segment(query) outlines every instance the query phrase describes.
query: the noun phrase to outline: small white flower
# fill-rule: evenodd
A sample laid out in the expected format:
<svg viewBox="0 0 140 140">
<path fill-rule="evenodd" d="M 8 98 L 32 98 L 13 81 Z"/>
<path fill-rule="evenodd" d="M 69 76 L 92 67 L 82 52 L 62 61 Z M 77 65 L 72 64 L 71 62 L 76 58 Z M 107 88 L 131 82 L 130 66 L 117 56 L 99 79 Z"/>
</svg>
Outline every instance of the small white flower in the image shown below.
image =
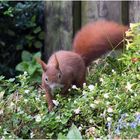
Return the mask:
<svg viewBox="0 0 140 140">
<path fill-rule="evenodd" d="M 8 134 L 6 129 L 4 129 L 4 135 Z"/>
<path fill-rule="evenodd" d="M 9 106 L 9 108 L 11 108 L 12 109 L 15 105 L 12 101 Z"/>
<path fill-rule="evenodd" d="M 127 82 L 126 88 L 128 92 L 129 91 L 132 92 L 132 84 L 129 83 L 131 82 Z"/>
<path fill-rule="evenodd" d="M 68 89 L 68 91 L 71 91 L 71 89 Z"/>
<path fill-rule="evenodd" d="M 72 89 L 77 89 L 76 85 L 72 85 Z"/>
<path fill-rule="evenodd" d="M 85 88 L 86 87 L 86 83 L 83 83 L 83 87 Z"/>
<path fill-rule="evenodd" d="M 108 113 L 112 113 L 113 111 L 113 110 L 110 106 L 107 110 Z"/>
<path fill-rule="evenodd" d="M 89 123 L 93 123 L 94 121 L 95 120 L 91 119 L 90 118 Z"/>
<path fill-rule="evenodd" d="M 89 85 L 88 87 L 90 91 L 93 91 L 94 89 L 94 85 Z"/>
<path fill-rule="evenodd" d="M 24 92 L 28 94 L 30 90 L 25 90 Z"/>
<path fill-rule="evenodd" d="M 33 138 L 34 134 L 32 131 L 30 134 L 30 138 Z"/>
<path fill-rule="evenodd" d="M 42 121 L 41 120 L 41 115 L 36 115 L 35 117 L 35 121 L 38 122 Z"/>
<path fill-rule="evenodd" d="M 135 115 L 140 115 L 140 112 L 136 112 Z M 128 117 L 128 114 L 127 115 Z"/>
<path fill-rule="evenodd" d="M 60 116 L 56 116 L 56 119 L 59 120 L 62 118 Z"/>
<path fill-rule="evenodd" d="M 107 100 L 106 105 L 109 105 L 111 103 L 108 101 Z"/>
<path fill-rule="evenodd" d="M 24 99 L 24 102 L 27 103 L 29 101 L 26 99 Z"/>
<path fill-rule="evenodd" d="M 80 130 L 82 130 L 82 127 L 80 126 L 77 128 Z"/>
<path fill-rule="evenodd" d="M 27 75 L 28 74 L 27 71 L 24 71 L 24 75 Z"/>
<path fill-rule="evenodd" d="M 38 101 L 41 99 L 38 97 L 35 98 L 37 102 Z"/>
<path fill-rule="evenodd" d="M 95 108 L 95 104 L 90 104 L 91 109 L 92 108 Z"/>
<path fill-rule="evenodd" d="M 59 102 L 56 100 L 52 100 L 54 105 L 57 106 L 59 105 Z"/>
<path fill-rule="evenodd" d="M 119 95 L 115 95 L 114 97 L 120 99 Z"/>
<path fill-rule="evenodd" d="M 75 115 L 76 114 L 79 114 L 81 110 L 79 109 L 81 108 L 78 108 L 74 110 Z"/>
<path fill-rule="evenodd" d="M 96 140 L 103 140 L 100 138 L 96 138 Z"/>
<path fill-rule="evenodd" d="M 90 136 L 92 134 L 93 136 L 96 132 L 96 128 L 94 127 L 90 127 L 90 128 L 86 130 L 86 134 Z"/>
<path fill-rule="evenodd" d="M 5 137 L 5 136 L 2 136 L 1 140 L 7 139 Z"/>
<path fill-rule="evenodd" d="M 86 95 L 87 93 L 84 89 L 82 92 L 83 95 Z"/>
<path fill-rule="evenodd" d="M 136 97 L 139 95 L 136 93 L 133 95 Z"/>
<path fill-rule="evenodd" d="M 109 98 L 109 94 L 107 93 L 106 92 L 103 96 L 105 97 L 103 98 L 107 98 L 105 99 Z"/>
<path fill-rule="evenodd" d="M 105 117 L 105 113 L 101 113 L 100 116 L 101 117 Z"/>
<path fill-rule="evenodd" d="M 116 70 L 112 69 L 112 73 L 116 72 L 114 71 Z"/>
<path fill-rule="evenodd" d="M 95 104 L 99 104 L 101 102 L 99 100 L 95 100 L 94 102 Z"/>
<path fill-rule="evenodd" d="M 104 82 L 103 78 L 100 78 L 99 80 L 100 82 Z"/>
<path fill-rule="evenodd" d="M 18 112 L 22 110 L 21 109 L 19 106 L 17 109 Z"/>
<path fill-rule="evenodd" d="M 0 110 L 0 115 L 3 114 L 3 110 Z"/>
<path fill-rule="evenodd" d="M 107 117 L 107 121 L 109 122 L 113 119 L 111 117 Z"/>
<path fill-rule="evenodd" d="M 24 114 L 24 111 L 22 109 L 20 112 L 19 110 L 19 114 Z"/>
<path fill-rule="evenodd" d="M 77 103 L 76 99 L 75 101 L 74 99 L 74 104 Z"/>
</svg>

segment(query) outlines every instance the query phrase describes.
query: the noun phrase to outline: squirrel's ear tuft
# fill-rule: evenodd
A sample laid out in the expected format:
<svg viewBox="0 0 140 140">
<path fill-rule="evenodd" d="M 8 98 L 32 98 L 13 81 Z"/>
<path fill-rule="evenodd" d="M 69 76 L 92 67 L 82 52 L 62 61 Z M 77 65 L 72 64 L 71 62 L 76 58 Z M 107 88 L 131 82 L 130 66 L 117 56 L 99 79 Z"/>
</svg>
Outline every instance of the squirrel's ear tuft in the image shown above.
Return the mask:
<svg viewBox="0 0 140 140">
<path fill-rule="evenodd" d="M 46 71 L 47 69 L 47 64 L 39 58 L 36 58 L 36 60 L 42 67 L 43 71 Z"/>
<path fill-rule="evenodd" d="M 55 59 L 55 65 L 56 69 L 60 70 L 59 69 L 59 64 L 56 54 L 54 55 Z"/>
</svg>

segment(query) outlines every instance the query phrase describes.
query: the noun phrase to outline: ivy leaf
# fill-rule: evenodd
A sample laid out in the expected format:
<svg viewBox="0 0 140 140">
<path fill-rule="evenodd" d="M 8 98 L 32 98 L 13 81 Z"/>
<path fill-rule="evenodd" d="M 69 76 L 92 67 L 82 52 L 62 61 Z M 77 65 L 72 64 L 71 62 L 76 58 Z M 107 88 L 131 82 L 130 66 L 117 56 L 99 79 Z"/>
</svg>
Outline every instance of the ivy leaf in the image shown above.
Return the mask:
<svg viewBox="0 0 140 140">
<path fill-rule="evenodd" d="M 22 54 L 22 61 L 31 61 L 32 59 L 32 54 L 31 53 L 27 51 L 23 51 Z"/>
<path fill-rule="evenodd" d="M 41 31 L 43 32 L 40 32 L 38 37 L 40 40 L 44 40 L 45 36 L 45 32 Z"/>
<path fill-rule="evenodd" d="M 23 62 L 19 63 L 16 67 L 16 70 L 24 72 L 25 71 L 27 71 L 29 66 L 27 62 Z"/>
<path fill-rule="evenodd" d="M 41 57 L 41 53 L 39 52 L 38 52 L 33 55 L 34 60 L 36 58 L 40 58 Z"/>
<path fill-rule="evenodd" d="M 31 19 L 32 22 L 34 23 L 36 20 L 36 15 L 33 15 Z"/>
<path fill-rule="evenodd" d="M 40 41 L 36 41 L 34 44 L 36 48 L 41 48 L 42 44 Z"/>
<path fill-rule="evenodd" d="M 82 137 L 80 132 L 77 127 L 73 124 L 72 125 L 67 135 L 67 138 L 70 139 L 75 139 L 82 140 Z"/>
<path fill-rule="evenodd" d="M 32 41 L 34 38 L 34 36 L 28 35 L 26 35 L 25 38 L 30 41 Z"/>
<path fill-rule="evenodd" d="M 66 139 L 65 140 L 68 138 L 66 136 L 61 133 L 59 133 L 58 136 L 58 140 Z"/>
<path fill-rule="evenodd" d="M 28 69 L 28 73 L 31 75 L 36 71 L 37 67 L 36 65 L 29 65 Z"/>
<path fill-rule="evenodd" d="M 33 32 L 36 34 L 40 32 L 41 31 L 41 27 L 37 27 Z"/>
</svg>

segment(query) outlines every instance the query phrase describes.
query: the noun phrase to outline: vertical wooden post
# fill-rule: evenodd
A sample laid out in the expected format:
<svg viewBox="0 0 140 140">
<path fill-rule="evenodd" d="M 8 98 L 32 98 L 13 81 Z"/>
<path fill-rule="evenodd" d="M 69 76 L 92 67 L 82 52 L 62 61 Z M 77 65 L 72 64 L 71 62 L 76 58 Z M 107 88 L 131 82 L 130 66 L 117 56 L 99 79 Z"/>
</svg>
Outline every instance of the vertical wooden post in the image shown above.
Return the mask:
<svg viewBox="0 0 140 140">
<path fill-rule="evenodd" d="M 62 50 L 67 50 L 71 48 L 72 36 L 73 32 L 72 17 L 72 2 L 70 1 L 46 1 L 46 14 L 45 12 L 46 20 L 46 32 L 45 43 L 45 47 L 43 57 L 45 61 L 47 61 L 51 54 L 56 51 L 59 50 L 64 49 Z"/>
<path fill-rule="evenodd" d="M 140 1 L 129 1 L 129 22 L 132 23 L 140 22 L 140 11 L 139 13 L 140 9 Z"/>
<path fill-rule="evenodd" d="M 73 37 L 77 31 L 81 28 L 81 1 L 73 1 Z"/>
<path fill-rule="evenodd" d="M 103 19 L 112 20 L 120 23 L 122 22 L 121 5 L 121 1 L 82 1 L 82 25 L 83 25 L 88 22 L 91 21 L 95 21 L 99 19 Z"/>
<path fill-rule="evenodd" d="M 129 23 L 129 2 L 127 1 L 122 1 L 122 14 L 121 12 L 122 16 L 122 22 L 124 25 L 128 25 Z"/>
</svg>

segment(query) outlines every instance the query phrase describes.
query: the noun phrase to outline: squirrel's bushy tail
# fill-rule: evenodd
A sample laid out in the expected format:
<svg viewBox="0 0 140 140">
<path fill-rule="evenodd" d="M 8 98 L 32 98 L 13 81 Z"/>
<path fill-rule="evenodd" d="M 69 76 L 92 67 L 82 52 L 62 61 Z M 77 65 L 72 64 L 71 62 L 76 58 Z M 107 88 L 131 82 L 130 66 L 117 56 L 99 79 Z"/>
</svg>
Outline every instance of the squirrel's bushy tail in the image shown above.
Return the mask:
<svg viewBox="0 0 140 140">
<path fill-rule="evenodd" d="M 84 59 L 85 63 L 86 67 L 87 66 L 94 60 L 104 54 L 108 51 L 114 49 L 123 47 L 125 32 L 126 30 L 127 32 L 128 28 L 129 27 L 121 25 L 112 21 L 100 20 L 99 21 L 92 23 L 92 22 L 84 26 L 76 35 L 73 41 L 73 50 L 74 52 L 79 54 Z"/>
</svg>

